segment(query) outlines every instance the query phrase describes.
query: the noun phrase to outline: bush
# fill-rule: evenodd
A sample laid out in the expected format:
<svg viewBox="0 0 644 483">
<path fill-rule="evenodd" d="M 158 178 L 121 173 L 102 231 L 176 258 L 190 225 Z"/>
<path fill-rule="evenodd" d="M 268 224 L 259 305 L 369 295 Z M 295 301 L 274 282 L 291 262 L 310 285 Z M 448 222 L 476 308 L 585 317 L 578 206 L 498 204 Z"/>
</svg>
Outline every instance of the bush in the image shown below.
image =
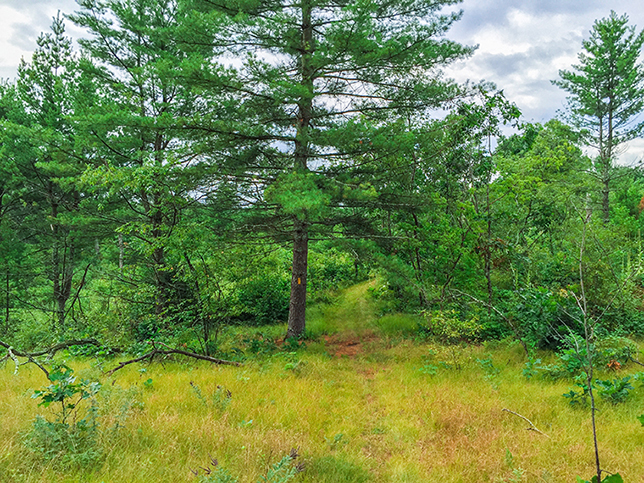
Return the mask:
<svg viewBox="0 0 644 483">
<path fill-rule="evenodd" d="M 27 448 L 45 460 L 61 467 L 84 467 L 95 466 L 102 454 L 98 442 L 98 424 L 96 420 L 96 411 L 95 396 L 101 388 L 100 383 L 83 380 L 78 384 L 72 369 L 64 365 L 58 365 L 47 375 L 51 384 L 40 390 L 34 391 L 33 398 L 40 399 L 39 406 L 48 407 L 53 404 L 54 411 L 54 421 L 49 421 L 39 416 L 35 419 L 31 431 L 25 435 L 25 444 Z M 93 402 L 89 408 L 83 407 L 84 402 Z"/>
<path fill-rule="evenodd" d="M 37 416 L 30 431 L 25 435 L 24 442 L 26 447 L 32 452 L 47 462 L 51 462 L 54 466 L 62 468 L 88 468 L 95 467 L 102 457 L 102 452 L 98 442 L 98 429 L 94 418 L 84 419 L 73 424 L 65 424 L 58 421 L 52 422 L 40 416 Z"/>
<path fill-rule="evenodd" d="M 298 457 L 297 449 L 293 448 L 289 455 L 285 456 L 278 462 L 274 464 L 268 469 L 264 475 L 260 476 L 258 483 L 285 483 L 291 480 L 300 472 L 304 470 L 304 465 L 294 463 Z M 200 467 L 204 474 L 200 474 L 198 470 L 191 470 L 198 479 L 199 483 L 236 483 L 240 482 L 226 470 L 221 467 L 216 459 L 212 459 L 206 467 Z"/>
<path fill-rule="evenodd" d="M 336 290 L 357 282 L 360 278 L 361 274 L 354 257 L 333 247 L 325 246 L 322 243 L 315 246 L 318 250 L 311 251 L 309 258 L 308 269 L 308 287 L 311 292 L 316 292 L 328 289 Z"/>
<path fill-rule="evenodd" d="M 595 383 L 599 391 L 600 396 L 605 400 L 615 405 L 626 401 L 633 387 L 630 383 L 631 377 L 628 376 L 621 379 L 605 380 L 596 380 Z"/>
<path fill-rule="evenodd" d="M 579 311 L 573 296 L 564 289 L 554 292 L 542 287 L 524 289 L 517 292 L 503 291 L 505 311 L 509 319 L 516 321 L 520 331 L 520 335 L 528 344 L 537 348 L 555 350 L 561 347 L 565 338 L 571 334 L 582 335 L 583 329 L 580 323 L 574 317 Z"/>
<path fill-rule="evenodd" d="M 421 327 L 421 331 L 425 331 L 443 344 L 450 345 L 474 342 L 480 339 L 482 327 L 478 322 L 478 317 L 473 317 L 464 320 L 460 319 L 456 311 L 450 310 L 448 311 L 425 311 L 421 313 L 425 319 L 426 325 Z"/>
<path fill-rule="evenodd" d="M 237 308 L 240 320 L 254 323 L 256 325 L 263 325 L 270 324 L 287 320 L 289 308 L 290 290 L 290 285 L 288 281 L 279 277 L 266 275 L 261 278 L 253 279 L 248 280 L 240 286 L 237 298 Z"/>
</svg>

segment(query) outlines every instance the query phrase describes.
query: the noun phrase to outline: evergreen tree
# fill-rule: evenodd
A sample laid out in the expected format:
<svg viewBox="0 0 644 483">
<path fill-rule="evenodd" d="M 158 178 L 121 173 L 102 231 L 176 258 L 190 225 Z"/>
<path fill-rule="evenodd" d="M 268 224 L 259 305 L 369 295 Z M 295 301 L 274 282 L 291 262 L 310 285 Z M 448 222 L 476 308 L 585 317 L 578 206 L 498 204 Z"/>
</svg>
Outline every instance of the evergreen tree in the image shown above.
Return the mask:
<svg viewBox="0 0 644 483">
<path fill-rule="evenodd" d="M 87 143 L 92 149 L 95 168 L 86 174 L 85 180 L 94 186 L 95 194 L 110 201 L 103 204 L 102 215 L 112 221 L 119 235 L 121 253 L 119 264 L 122 268 L 123 235 L 130 240 L 129 246 L 138 254 L 137 264 L 147 264 L 148 268 L 142 279 L 133 273 L 129 281 L 139 286 L 151 279 L 153 287 L 152 305 L 157 316 L 165 317 L 177 293 L 176 262 L 182 255 L 179 247 L 173 259 L 170 255 L 171 247 L 179 242 L 179 235 L 184 232 L 186 212 L 198 206 L 215 185 L 212 156 L 205 156 L 201 143 L 212 146 L 186 125 L 194 125 L 193 117 L 199 117 L 216 108 L 214 97 L 196 94 L 187 83 L 182 72 L 194 65 L 209 65 L 212 61 L 212 54 L 200 52 L 195 62 L 178 35 L 186 13 L 176 0 L 80 0 L 81 11 L 69 16 L 78 25 L 88 29 L 91 38 L 79 41 L 91 62 L 85 64 L 86 74 L 102 85 L 102 94 L 99 102 L 85 113 L 83 122 L 87 127 Z"/>
<path fill-rule="evenodd" d="M 345 217 L 350 215 L 352 201 L 368 198 L 374 189 L 345 174 L 358 169 L 367 160 L 377 163 L 377 150 L 393 151 L 396 139 L 387 135 L 384 126 L 398 117 L 424 119 L 429 109 L 442 107 L 461 93 L 456 85 L 441 78 L 439 68 L 471 54 L 472 50 L 442 37 L 461 13 L 441 14 L 441 9 L 457 4 L 459 0 L 380 0 L 254 0 L 250 1 L 194 0 L 203 37 L 198 43 L 224 47 L 234 58 L 241 84 L 226 86 L 217 83 L 214 88 L 227 89 L 239 99 L 240 115 L 227 128 L 238 135 L 240 149 L 248 153 L 249 178 L 259 189 L 249 202 L 260 207 L 263 213 L 272 212 L 272 217 L 257 222 L 255 229 L 289 235 L 293 249 L 290 305 L 287 336 L 296 337 L 304 334 L 307 278 L 307 260 L 309 241 L 319 227 L 339 227 L 343 219 L 332 216 L 332 207 L 339 207 Z"/>
<path fill-rule="evenodd" d="M 11 194 L 14 203 L 19 199 L 22 203 L 19 237 L 37 248 L 33 251 L 48 254 L 48 261 L 43 260 L 43 265 L 49 268 L 48 278 L 51 282 L 53 309 L 44 309 L 54 314 L 54 326 L 57 331 L 64 331 L 66 318 L 72 308 L 68 305 L 72 296 L 72 287 L 81 250 L 85 241 L 81 227 L 83 223 L 80 207 L 84 197 L 79 188 L 78 180 L 85 167 L 85 160 L 77 145 L 77 127 L 71 118 L 86 96 L 78 68 L 78 61 L 72 52 L 71 39 L 65 36 L 64 22 L 59 14 L 53 21 L 50 33 L 43 34 L 37 39 L 38 46 L 29 64 L 23 60 L 19 66 L 16 84 L 7 89 L 3 105 L 6 122 L 4 126 L 3 161 L 5 167 L 10 168 L 14 180 L 19 178 L 21 182 Z M 13 95 L 12 101 L 6 98 Z"/>
<path fill-rule="evenodd" d="M 644 42 L 644 31 L 637 33 L 634 26 L 628 26 L 628 15 L 618 16 L 613 10 L 609 17 L 596 21 L 589 39 L 582 42 L 583 51 L 578 55 L 579 64 L 573 66 L 574 71 L 560 70 L 561 79 L 552 82 L 570 93 L 568 100 L 572 120 L 577 127 L 586 131 L 588 143 L 599 151 L 594 164 L 594 171 L 601 184 L 601 203 L 604 221 L 608 223 L 610 216 L 610 193 L 615 171 L 614 162 L 620 145 L 640 135 L 644 127 L 644 122 L 638 119 L 644 107 L 644 66 L 639 60 Z"/>
</svg>

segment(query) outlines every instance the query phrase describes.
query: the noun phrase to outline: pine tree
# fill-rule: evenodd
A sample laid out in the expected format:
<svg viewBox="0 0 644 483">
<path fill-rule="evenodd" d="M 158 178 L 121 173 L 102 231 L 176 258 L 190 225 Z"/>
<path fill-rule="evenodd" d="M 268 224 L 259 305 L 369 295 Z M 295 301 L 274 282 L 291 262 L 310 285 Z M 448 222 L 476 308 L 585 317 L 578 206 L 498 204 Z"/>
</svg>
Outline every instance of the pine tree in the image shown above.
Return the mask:
<svg viewBox="0 0 644 483">
<path fill-rule="evenodd" d="M 153 305 L 156 316 L 165 317 L 176 290 L 175 266 L 169 255 L 169 251 L 183 225 L 186 213 L 213 189 L 213 166 L 200 145 L 204 143 L 210 146 L 211 136 L 206 140 L 187 127 L 193 117 L 199 117 L 215 108 L 214 98 L 194 93 L 181 72 L 191 69 L 195 61 L 184 47 L 179 34 L 186 13 L 176 0 L 80 0 L 80 12 L 68 16 L 73 22 L 89 31 L 91 37 L 80 41 L 88 60 L 85 66 L 86 74 L 102 85 L 100 100 L 84 113 L 83 123 L 88 127 L 86 143 L 92 150 L 95 168 L 86 174 L 85 179 L 94 186 L 95 193 L 110 200 L 103 206 L 103 215 L 113 221 L 119 234 L 121 254 L 119 263 L 122 268 L 123 236 L 127 236 L 131 247 L 148 266 L 154 288 Z M 213 54 L 196 49 L 196 65 L 210 64 Z M 134 283 L 142 282 L 136 275 L 131 278 Z M 144 274 L 143 284 L 149 275 Z"/>
<path fill-rule="evenodd" d="M 601 184 L 601 205 L 605 223 L 610 220 L 610 198 L 611 186 L 614 179 L 614 164 L 620 145 L 639 136 L 644 128 L 644 121 L 637 120 L 644 107 L 644 66 L 639 60 L 644 42 L 644 31 L 637 33 L 634 26 L 628 26 L 628 15 L 618 16 L 613 10 L 609 17 L 595 22 L 589 39 L 582 42 L 583 51 L 578 55 L 579 64 L 573 66 L 573 71 L 563 70 L 559 72 L 561 79 L 552 82 L 569 93 L 568 102 L 572 120 L 576 127 L 586 131 L 588 143 L 599 152 L 594 164 L 594 171 Z"/>
<path fill-rule="evenodd" d="M 239 116 L 228 125 L 229 132 L 237 134 L 239 149 L 247 153 L 249 165 L 248 176 L 259 189 L 248 202 L 273 215 L 257 222 L 255 229 L 288 237 L 293 247 L 290 306 L 287 337 L 299 337 L 305 332 L 308 242 L 318 228 L 339 226 L 343 217 L 350 217 L 352 201 L 369 196 L 373 189 L 345 173 L 359 170 L 360 163 L 377 162 L 377 150 L 392 151 L 396 142 L 383 126 L 401 117 L 424 119 L 430 109 L 442 107 L 460 94 L 458 86 L 440 76 L 440 67 L 471 54 L 472 50 L 442 37 L 461 13 L 442 14 L 441 9 L 457 4 L 459 0 L 250 0 L 194 0 L 192 4 L 199 13 L 195 43 L 224 48 L 232 56 L 241 84 L 216 85 L 212 88 L 227 90 L 239 100 Z M 339 219 L 331 215 L 334 207 L 343 211 Z"/>
<path fill-rule="evenodd" d="M 65 36 L 64 23 L 59 13 L 53 20 L 51 32 L 40 35 L 37 41 L 38 46 L 30 62 L 23 61 L 19 64 L 17 81 L 6 94 L 15 96 L 5 115 L 5 139 L 3 153 L 4 161 L 10 161 L 14 174 L 21 177 L 22 183 L 17 194 L 25 208 L 22 213 L 21 238 L 30 240 L 30 244 L 40 244 L 37 251 L 49 253 L 49 260 L 43 264 L 49 267 L 53 303 L 54 327 L 59 333 L 65 330 L 65 321 L 71 309 L 69 305 L 74 278 L 83 242 L 80 208 L 83 198 L 78 185 L 79 176 L 85 170 L 85 160 L 76 145 L 77 129 L 71 118 L 85 95 L 81 86 L 78 61 L 72 50 L 71 38 Z"/>
</svg>

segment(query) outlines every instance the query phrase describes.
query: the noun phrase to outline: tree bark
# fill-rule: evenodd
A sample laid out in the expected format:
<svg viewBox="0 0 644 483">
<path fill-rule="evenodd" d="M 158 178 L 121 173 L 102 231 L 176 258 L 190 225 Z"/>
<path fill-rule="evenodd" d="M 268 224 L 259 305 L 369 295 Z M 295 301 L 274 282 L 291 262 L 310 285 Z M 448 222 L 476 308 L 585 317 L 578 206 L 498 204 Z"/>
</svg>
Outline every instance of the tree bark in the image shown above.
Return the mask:
<svg viewBox="0 0 644 483">
<path fill-rule="evenodd" d="M 304 336 L 305 328 L 306 295 L 307 279 L 308 251 L 308 227 L 306 223 L 296 219 L 294 235 L 292 276 L 291 287 L 288 323 L 287 338 Z"/>
<path fill-rule="evenodd" d="M 118 236 L 119 259 L 119 271 L 122 272 L 124 267 L 124 244 L 123 237 L 122 233 L 119 233 Z"/>
<path fill-rule="evenodd" d="M 6 293 L 5 316 L 5 328 L 4 333 L 7 334 L 9 333 L 10 323 L 10 272 L 8 268 L 6 270 L 6 287 L 5 289 Z"/>
<path fill-rule="evenodd" d="M 609 168 L 610 167 L 606 166 L 602 181 L 602 212 L 604 225 L 608 224 L 610 220 L 610 177 Z"/>
<path fill-rule="evenodd" d="M 298 103 L 297 135 L 295 140 L 294 169 L 300 172 L 307 172 L 310 153 L 309 129 L 311 124 L 313 105 L 314 79 L 315 73 L 311 63 L 311 59 L 314 48 L 312 17 L 313 4 L 312 0 L 303 0 L 301 4 L 302 20 L 301 49 L 300 66 L 301 84 L 310 94 L 301 97 Z M 308 253 L 308 223 L 304 215 L 302 220 L 296 216 L 294 220 L 293 249 L 293 261 L 288 323 L 287 338 L 304 336 L 305 331 L 305 321 Z"/>
</svg>

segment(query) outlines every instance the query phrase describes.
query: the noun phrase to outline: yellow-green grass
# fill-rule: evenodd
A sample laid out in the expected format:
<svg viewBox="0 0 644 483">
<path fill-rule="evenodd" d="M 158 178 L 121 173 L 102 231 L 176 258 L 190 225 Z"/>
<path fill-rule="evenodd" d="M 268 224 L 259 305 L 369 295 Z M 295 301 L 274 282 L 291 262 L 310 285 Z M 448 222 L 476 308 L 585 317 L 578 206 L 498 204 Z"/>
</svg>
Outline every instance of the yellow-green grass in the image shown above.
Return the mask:
<svg viewBox="0 0 644 483">
<path fill-rule="evenodd" d="M 280 353 L 250 360 L 243 367 L 217 366 L 190 360 L 127 366 L 109 378 L 89 360 L 68 359 L 79 377 L 102 380 L 103 386 L 97 398 L 102 458 L 94 468 L 66 468 L 44 462 L 25 447 L 24 440 L 37 414 L 53 419 L 52 408 L 38 408 L 31 394 L 47 382 L 41 371 L 33 365 L 21 366 L 16 376 L 10 363 L 0 369 L 0 482 L 93 482 L 98 483 L 197 482 L 190 470 L 209 465 L 210 455 L 241 482 L 254 482 L 294 447 L 298 447 L 306 468 L 294 481 L 331 483 L 392 482 L 574 482 L 577 474 L 589 478 L 593 473 L 593 447 L 589 410 L 571 408 L 562 394 L 570 389 L 571 381 L 526 380 L 522 375 L 525 359 L 520 345 L 499 343 L 454 350 L 402 337 L 414 331 L 418 319 L 403 314 L 377 318 L 377 306 L 367 295 L 370 281 L 343 291 L 337 303 L 309 311 L 309 332 L 318 338 L 297 354 Z M 636 417 L 644 412 L 644 389 L 638 387 L 626 403 L 615 406 L 599 400 L 598 426 L 601 458 L 605 469 L 622 474 L 627 482 L 644 482 L 644 431 Z M 284 327 L 228 331 L 222 339 L 230 347 L 239 346 L 242 339 L 261 332 L 275 338 L 286 331 Z M 528 423 L 502 409 L 506 408 L 529 418 L 546 436 L 527 429 Z M 600 378 L 622 377 L 639 369 L 630 366 L 615 374 L 599 373 Z M 354 348 L 355 357 L 334 357 L 344 347 Z M 456 356 L 462 369 L 442 367 L 441 360 L 452 364 Z M 498 374 L 478 362 L 491 358 Z M 428 374 L 428 364 L 438 367 L 436 374 Z"/>
<path fill-rule="evenodd" d="M 293 447 L 299 447 L 307 469 L 294 481 L 309 482 L 508 482 L 522 471 L 522 481 L 573 482 L 577 474 L 589 477 L 593 472 L 593 450 L 589 411 L 573 409 L 562 396 L 571 383 L 524 379 L 521 373 L 523 362 L 519 346 L 471 347 L 460 354 L 462 370 L 440 368 L 434 376 L 419 371 L 430 346 L 407 341 L 394 345 L 376 340 L 357 358 L 333 358 L 326 355 L 324 346 L 314 344 L 299 356 L 302 362 L 293 370 L 281 356 L 250 362 L 241 368 L 172 362 L 143 366 L 129 366 L 110 377 L 103 376 L 86 361 L 68 360 L 81 377 L 99 377 L 105 385 L 100 395 L 103 461 L 96 469 L 60 469 L 43 463 L 29 453 L 21 443 L 22 434 L 28 431 L 36 414 L 50 417 L 51 409 L 37 408 L 37 401 L 30 398 L 31 389 L 42 387 L 45 378 L 35 366 L 23 366 L 15 376 L 11 364 L 0 371 L 0 482 L 172 482 L 197 481 L 189 469 L 208 465 L 210 454 L 241 481 L 257 481 L 268 465 L 277 461 Z M 628 482 L 639 482 L 644 477 L 644 430 L 635 418 L 644 411 L 642 390 L 637 390 L 630 401 L 616 407 L 600 400 L 598 422 L 601 457 L 606 470 L 620 472 Z M 218 406 L 209 399 L 218 384 L 233 394 L 227 407 Z M 525 430 L 529 425 L 503 408 L 523 414 L 548 436 Z M 491 356 L 500 373 L 489 375 L 477 360 Z M 433 346 L 435 360 L 452 358 L 443 348 Z M 198 398 L 190 381 L 200 388 L 206 403 Z M 138 401 L 126 416 L 117 416 L 124 408 Z M 508 464 L 507 451 L 512 454 L 512 467 Z M 120 419 L 121 429 L 110 430 Z"/>
</svg>

